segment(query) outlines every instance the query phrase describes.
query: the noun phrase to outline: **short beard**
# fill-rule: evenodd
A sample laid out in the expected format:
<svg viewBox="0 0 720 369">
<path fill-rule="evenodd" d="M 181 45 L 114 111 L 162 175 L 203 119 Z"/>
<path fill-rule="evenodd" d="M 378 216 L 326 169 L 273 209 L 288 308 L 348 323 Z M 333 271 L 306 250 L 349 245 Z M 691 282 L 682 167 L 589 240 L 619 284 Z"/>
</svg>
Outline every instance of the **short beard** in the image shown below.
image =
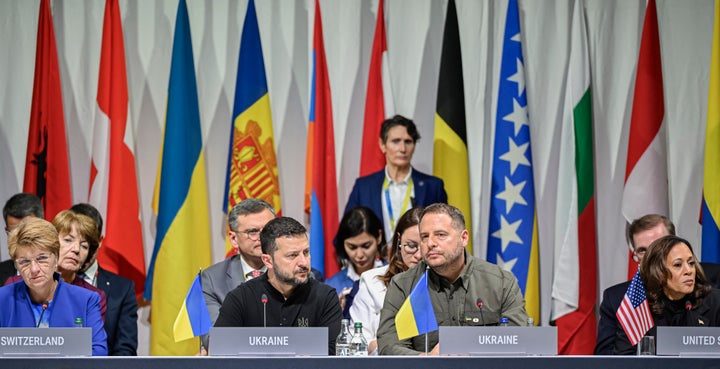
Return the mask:
<svg viewBox="0 0 720 369">
<path fill-rule="evenodd" d="M 293 286 L 297 286 L 305 284 L 309 281 L 309 268 L 301 268 L 308 272 L 308 276 L 303 280 L 298 278 L 293 275 L 287 275 L 281 272 L 277 269 L 274 269 L 275 276 L 279 282 L 289 285 Z"/>
</svg>

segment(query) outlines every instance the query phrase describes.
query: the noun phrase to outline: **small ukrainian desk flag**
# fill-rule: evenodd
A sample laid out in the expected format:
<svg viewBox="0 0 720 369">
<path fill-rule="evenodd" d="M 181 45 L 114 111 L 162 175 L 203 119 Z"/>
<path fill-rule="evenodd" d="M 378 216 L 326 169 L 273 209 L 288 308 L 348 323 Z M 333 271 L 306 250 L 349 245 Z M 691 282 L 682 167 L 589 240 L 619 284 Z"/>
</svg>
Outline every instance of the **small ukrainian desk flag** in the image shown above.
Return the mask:
<svg viewBox="0 0 720 369">
<path fill-rule="evenodd" d="M 175 342 L 177 342 L 199 336 L 208 334 L 211 326 L 210 316 L 202 290 L 201 279 L 201 275 L 198 273 L 189 290 L 173 326 L 173 333 Z"/>
<path fill-rule="evenodd" d="M 415 286 L 408 297 L 398 311 L 395 318 L 395 324 L 399 340 L 404 340 L 439 329 L 437 323 L 429 293 L 427 279 L 427 270 Z"/>
</svg>

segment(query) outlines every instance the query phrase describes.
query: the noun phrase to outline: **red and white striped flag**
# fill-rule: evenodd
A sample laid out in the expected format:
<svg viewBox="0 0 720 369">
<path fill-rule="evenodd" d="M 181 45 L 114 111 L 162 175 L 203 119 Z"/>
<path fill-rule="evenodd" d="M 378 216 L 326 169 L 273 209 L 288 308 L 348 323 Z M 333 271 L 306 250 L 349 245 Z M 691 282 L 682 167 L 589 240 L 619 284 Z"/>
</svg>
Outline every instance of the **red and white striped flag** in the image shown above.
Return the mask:
<svg viewBox="0 0 720 369">
<path fill-rule="evenodd" d="M 384 17 L 384 0 L 379 0 L 378 5 L 375 33 L 372 48 L 368 81 L 363 129 L 363 134 L 360 171 L 360 175 L 364 176 L 382 169 L 385 165 L 385 158 L 380 150 L 378 142 L 382 122 L 388 117 L 394 115 L 394 107 L 390 81 L 388 55 Z"/>
<path fill-rule="evenodd" d="M 89 202 L 99 210 L 105 221 L 105 237 L 99 252 L 99 263 L 105 269 L 134 281 L 137 297 L 142 293 L 145 282 L 145 261 L 142 236 L 136 175 L 132 126 L 128 120 L 128 92 L 122 26 L 118 0 L 107 0 L 105 9 L 98 84 L 97 109 L 94 128 L 90 182 Z"/>
<path fill-rule="evenodd" d="M 629 137 L 625 181 L 622 204 L 622 212 L 628 223 L 644 215 L 652 213 L 668 216 L 668 196 L 667 155 L 665 130 L 662 126 L 664 114 L 664 103 L 662 69 L 656 6 L 654 0 L 649 0 L 644 20 L 636 78 Z M 628 278 L 632 277 L 637 270 L 637 264 L 629 254 Z"/>
<path fill-rule="evenodd" d="M 649 329 L 655 325 L 649 307 L 644 287 L 639 271 L 638 270 L 633 278 L 616 314 L 617 318 L 630 341 L 632 345 L 636 345 Z"/>
</svg>

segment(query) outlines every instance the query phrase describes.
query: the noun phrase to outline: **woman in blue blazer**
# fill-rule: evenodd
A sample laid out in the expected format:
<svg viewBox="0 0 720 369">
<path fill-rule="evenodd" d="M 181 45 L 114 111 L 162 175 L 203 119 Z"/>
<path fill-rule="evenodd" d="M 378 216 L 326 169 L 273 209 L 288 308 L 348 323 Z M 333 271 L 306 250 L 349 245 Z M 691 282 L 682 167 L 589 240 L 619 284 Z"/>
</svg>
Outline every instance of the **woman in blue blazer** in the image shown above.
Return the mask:
<svg viewBox="0 0 720 369">
<path fill-rule="evenodd" d="M 5 307 L 0 310 L 0 327 L 74 327 L 77 320 L 82 319 L 83 326 L 92 328 L 92 356 L 107 356 L 107 343 L 100 310 L 100 297 L 97 293 L 64 282 L 56 272 L 59 254 L 59 240 L 57 231 L 51 223 L 39 218 L 31 218 L 20 224 L 9 236 L 10 255 L 23 279 L 0 289 L 0 299 Z"/>
</svg>

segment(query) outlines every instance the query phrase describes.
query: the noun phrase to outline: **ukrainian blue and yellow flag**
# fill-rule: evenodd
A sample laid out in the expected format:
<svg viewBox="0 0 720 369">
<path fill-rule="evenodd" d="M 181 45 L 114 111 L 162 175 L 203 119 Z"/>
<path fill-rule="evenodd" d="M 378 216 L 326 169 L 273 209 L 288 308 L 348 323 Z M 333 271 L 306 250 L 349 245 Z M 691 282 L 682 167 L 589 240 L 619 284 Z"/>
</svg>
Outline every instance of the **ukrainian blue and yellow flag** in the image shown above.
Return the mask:
<svg viewBox="0 0 720 369">
<path fill-rule="evenodd" d="M 715 15 L 710 72 L 710 83 L 708 97 L 708 108 L 705 143 L 704 164 L 704 174 L 702 212 L 702 261 L 707 262 L 720 263 L 720 230 L 718 226 L 720 219 L 720 4 L 716 0 L 715 7 Z"/>
<path fill-rule="evenodd" d="M 146 280 L 144 298 L 151 301 L 151 343 L 150 354 L 155 355 L 191 355 L 197 352 L 198 343 L 190 340 L 175 344 L 173 331 L 174 319 L 186 295 L 186 286 L 190 285 L 196 271 L 209 265 L 211 261 L 209 216 L 205 165 L 195 73 L 189 19 L 185 0 L 179 0 L 172 53 L 165 126 L 153 206 L 157 216 L 157 228 L 154 249 Z"/>
<path fill-rule="evenodd" d="M 233 112 L 233 120 L 230 132 L 230 141 L 223 208 L 226 214 L 238 203 L 249 198 L 258 198 L 266 201 L 273 206 L 277 214 L 281 214 L 280 188 L 279 183 L 277 161 L 275 153 L 272 116 L 260 36 L 254 1 L 249 0 L 241 38 L 237 72 L 235 98 Z M 226 256 L 230 256 L 237 251 L 226 242 Z"/>
<path fill-rule="evenodd" d="M 438 326 L 429 293 L 427 279 L 427 270 L 418 281 L 396 314 L 395 319 L 396 330 L 400 341 L 433 331 L 438 330 Z"/>
<path fill-rule="evenodd" d="M 175 342 L 177 342 L 207 334 L 208 334 L 212 324 L 202 289 L 201 278 L 200 272 L 191 285 L 175 321 L 173 327 L 173 331 Z"/>
<path fill-rule="evenodd" d="M 521 39 L 521 33 L 517 0 L 509 0 L 503 39 L 497 109 L 492 166 L 491 201 L 487 260 L 515 274 L 526 301 L 526 309 L 529 315 L 537 319 L 539 315 L 539 289 L 537 228 L 530 134 Z"/>
</svg>

